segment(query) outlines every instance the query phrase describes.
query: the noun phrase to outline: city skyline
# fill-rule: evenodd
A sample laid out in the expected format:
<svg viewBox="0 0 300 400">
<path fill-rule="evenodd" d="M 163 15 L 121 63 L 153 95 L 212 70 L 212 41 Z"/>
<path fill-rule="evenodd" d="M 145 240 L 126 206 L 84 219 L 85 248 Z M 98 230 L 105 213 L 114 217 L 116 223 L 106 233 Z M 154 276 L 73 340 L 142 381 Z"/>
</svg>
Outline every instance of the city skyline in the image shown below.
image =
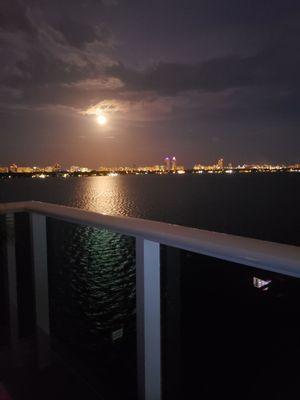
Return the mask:
<svg viewBox="0 0 300 400">
<path fill-rule="evenodd" d="M 269 163 L 242 163 L 234 165 L 233 163 L 224 161 L 223 157 L 209 164 L 199 163 L 193 163 L 193 167 L 188 167 L 180 164 L 175 156 L 171 157 L 167 156 L 160 163 L 139 165 L 135 163 L 131 165 L 104 165 L 93 168 L 88 165 L 76 165 L 66 166 L 57 162 L 53 165 L 18 165 L 15 163 L 6 166 L 0 163 L 0 173 L 29 173 L 42 172 L 49 173 L 65 171 L 73 173 L 87 173 L 95 171 L 110 172 L 131 172 L 138 171 L 163 172 L 186 171 L 192 170 L 196 171 L 225 170 L 244 170 L 242 169 L 251 170 L 281 170 L 283 169 L 300 170 L 300 161 L 295 163 L 277 163 L 273 164 Z"/>
<path fill-rule="evenodd" d="M 300 134 L 299 92 L 300 44 L 300 3 L 292 0 L 256 0 L 244 3 L 239 0 L 192 0 L 188 2 L 177 0 L 130 0 L 67 0 L 63 2 L 56 0 L 3 0 L 0 5 L 0 36 L 2 65 L 0 69 L 0 161 L 7 165 L 13 162 L 22 164 L 37 163 L 53 164 L 60 159 L 65 165 L 89 163 L 96 168 L 100 160 L 106 165 L 150 164 L 171 151 L 180 155 L 182 164 L 192 167 L 191 159 L 208 163 L 221 155 L 235 164 L 248 160 L 255 163 L 295 163 L 299 160 Z"/>
</svg>

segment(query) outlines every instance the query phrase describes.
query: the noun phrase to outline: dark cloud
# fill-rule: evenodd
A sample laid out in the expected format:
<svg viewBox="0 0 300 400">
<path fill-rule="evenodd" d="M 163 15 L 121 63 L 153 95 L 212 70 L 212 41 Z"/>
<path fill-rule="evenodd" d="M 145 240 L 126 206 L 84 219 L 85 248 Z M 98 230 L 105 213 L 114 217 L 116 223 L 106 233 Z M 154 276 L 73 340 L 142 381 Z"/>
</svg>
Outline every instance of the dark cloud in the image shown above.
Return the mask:
<svg viewBox="0 0 300 400">
<path fill-rule="evenodd" d="M 300 65 L 300 32 L 298 28 L 291 40 L 282 40 L 282 42 L 262 50 L 258 53 L 252 56 L 247 57 L 239 55 L 229 55 L 225 57 L 216 58 L 196 64 L 184 64 L 160 62 L 145 70 L 135 70 L 127 67 L 122 64 L 115 65 L 108 70 L 109 73 L 123 81 L 129 89 L 138 90 L 153 90 L 163 94 L 175 94 L 184 91 L 194 90 L 207 91 L 221 91 L 231 88 L 247 86 L 272 85 L 298 87 L 300 83 L 300 77 L 299 73 Z"/>
<path fill-rule="evenodd" d="M 121 64 L 114 66 L 107 71 L 117 77 L 126 84 L 127 88 L 133 90 L 151 90 L 163 94 L 176 94 L 183 91 L 195 90 L 210 91 L 219 91 L 234 87 L 248 85 L 252 83 L 256 84 L 260 80 L 252 66 L 252 59 L 244 59 L 239 56 L 230 56 L 222 58 L 211 60 L 207 62 L 192 65 L 186 64 L 167 63 L 161 62 L 143 71 L 138 71 L 127 68 Z"/>
<path fill-rule="evenodd" d="M 110 39 L 110 33 L 108 29 L 101 25 L 97 26 L 93 26 L 87 23 L 83 23 L 82 21 L 71 20 L 73 19 L 66 17 L 58 24 L 58 29 L 64 36 L 70 45 L 77 47 L 81 47 L 87 43 L 91 43 L 97 39 L 100 43 L 106 44 Z"/>
<path fill-rule="evenodd" d="M 0 6 L 0 26 L 2 31 L 4 30 L 13 32 L 16 31 L 21 31 L 31 33 L 34 31 L 34 28 L 28 19 L 26 13 L 26 7 L 24 3 L 20 0 L 2 0 Z"/>
<path fill-rule="evenodd" d="M 110 52 L 112 41 L 110 32 L 101 21 L 101 17 L 94 18 L 92 9 L 88 8 L 83 16 L 80 2 L 66 2 L 60 7 L 53 2 L 12 0 L 8 1 L 4 0 L 0 7 L 0 56 L 3 61 L 0 67 L 0 79 L 2 96 L 10 93 L 14 94 L 16 90 L 23 93 L 23 98 L 19 95 L 19 101 L 32 102 L 32 96 L 40 87 L 44 87 L 45 101 L 50 97 L 48 91 L 52 92 L 57 84 L 66 84 L 86 79 L 85 80 L 101 76 L 103 68 L 112 63 Z M 84 4 L 90 3 L 97 8 L 100 3 L 90 1 Z M 16 100 L 16 96 L 8 96 L 7 101 Z M 77 11 L 71 16 L 67 13 L 70 9 Z M 43 102 L 42 95 L 38 100 Z M 54 100 L 60 102 L 56 96 Z M 12 88 L 9 92 L 7 88 Z"/>
</svg>

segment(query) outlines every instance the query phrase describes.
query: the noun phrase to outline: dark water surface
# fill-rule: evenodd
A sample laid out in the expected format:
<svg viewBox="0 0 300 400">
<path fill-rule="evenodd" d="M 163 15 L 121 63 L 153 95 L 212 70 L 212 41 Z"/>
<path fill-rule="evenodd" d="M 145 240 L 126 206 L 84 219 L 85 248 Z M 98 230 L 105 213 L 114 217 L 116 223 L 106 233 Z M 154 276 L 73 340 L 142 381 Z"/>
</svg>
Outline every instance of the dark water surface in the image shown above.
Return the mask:
<svg viewBox="0 0 300 400">
<path fill-rule="evenodd" d="M 0 180 L 0 202 L 28 200 L 37 200 L 67 205 L 114 215 L 123 215 L 162 221 L 205 229 L 264 239 L 274 241 L 300 245 L 300 215 L 299 211 L 300 197 L 300 174 L 236 174 L 234 175 L 186 175 L 182 176 L 166 175 L 159 176 L 155 175 L 77 178 L 49 178 L 44 180 L 24 178 L 8 180 Z"/>
</svg>

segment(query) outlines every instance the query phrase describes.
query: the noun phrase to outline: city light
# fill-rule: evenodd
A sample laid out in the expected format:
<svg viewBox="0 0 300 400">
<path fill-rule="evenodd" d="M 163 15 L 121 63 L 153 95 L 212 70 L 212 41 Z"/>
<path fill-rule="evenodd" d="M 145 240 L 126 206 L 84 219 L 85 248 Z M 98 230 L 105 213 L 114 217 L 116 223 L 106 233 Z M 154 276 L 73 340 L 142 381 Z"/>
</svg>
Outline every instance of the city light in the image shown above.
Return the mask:
<svg viewBox="0 0 300 400">
<path fill-rule="evenodd" d="M 191 168 L 187 168 L 183 165 L 179 165 L 175 156 L 167 156 L 158 163 L 154 165 L 111 166 L 100 166 L 94 169 L 87 166 L 72 165 L 68 168 L 62 168 L 59 163 L 42 167 L 40 166 L 19 166 L 14 163 L 8 166 L 0 166 L 0 178 L 6 178 L 20 176 L 30 176 L 43 179 L 50 176 L 62 177 L 65 178 L 71 176 L 81 177 L 82 176 L 89 176 L 106 175 L 113 176 L 131 174 L 154 174 L 158 175 L 167 174 L 177 174 L 182 175 L 187 173 L 198 174 L 226 174 L 273 173 L 300 173 L 300 163 L 290 164 L 245 164 L 234 166 L 231 163 L 225 164 L 222 157 L 213 164 L 205 165 L 198 163 Z M 103 117 L 106 119 L 103 115 L 99 115 L 98 118 Z"/>
</svg>

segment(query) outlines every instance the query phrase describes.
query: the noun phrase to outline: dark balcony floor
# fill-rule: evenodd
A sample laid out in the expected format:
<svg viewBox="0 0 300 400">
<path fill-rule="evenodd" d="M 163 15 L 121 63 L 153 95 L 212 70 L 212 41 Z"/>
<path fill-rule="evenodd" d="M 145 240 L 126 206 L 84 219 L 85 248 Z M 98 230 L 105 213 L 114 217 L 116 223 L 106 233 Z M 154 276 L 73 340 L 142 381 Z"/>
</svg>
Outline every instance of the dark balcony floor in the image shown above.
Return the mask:
<svg viewBox="0 0 300 400">
<path fill-rule="evenodd" d="M 103 400 L 106 398 L 99 394 L 99 387 L 96 389 L 88 382 L 74 369 L 63 361 L 61 357 L 52 352 L 50 355 L 50 365 L 43 368 L 39 368 L 33 358 L 32 348 L 32 344 L 25 343 L 22 350 L 23 354 L 17 362 L 18 366 L 14 366 L 10 365 L 10 355 L 2 351 L 0 356 L 1 361 L 0 374 L 0 400 L 41 400 L 64 400 L 69 399 L 80 400 L 84 399 L 97 400 Z"/>
</svg>

